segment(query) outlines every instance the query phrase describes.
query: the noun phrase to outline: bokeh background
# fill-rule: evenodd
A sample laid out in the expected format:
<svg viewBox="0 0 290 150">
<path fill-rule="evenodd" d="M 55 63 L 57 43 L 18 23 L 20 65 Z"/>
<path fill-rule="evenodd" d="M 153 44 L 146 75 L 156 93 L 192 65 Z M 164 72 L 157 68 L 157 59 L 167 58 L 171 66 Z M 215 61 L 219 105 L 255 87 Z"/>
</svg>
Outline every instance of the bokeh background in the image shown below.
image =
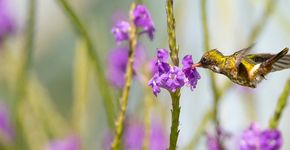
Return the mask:
<svg viewBox="0 0 290 150">
<path fill-rule="evenodd" d="M 62 10 L 57 1 L 41 0 L 37 2 L 37 12 L 35 38 L 35 51 L 33 55 L 32 72 L 32 79 L 33 87 L 30 87 L 33 101 L 30 103 L 35 105 L 36 114 L 31 114 L 29 109 L 24 111 L 28 126 L 27 133 L 34 133 L 29 137 L 31 141 L 36 140 L 34 149 L 41 147 L 36 137 L 42 136 L 41 126 L 36 124 L 43 119 L 50 119 L 47 124 L 52 124 L 58 132 L 55 137 L 60 138 L 73 133 L 69 126 L 74 122 L 74 101 L 83 90 L 82 83 L 77 79 L 81 71 L 87 71 L 88 76 L 87 95 L 83 95 L 88 99 L 82 127 L 84 149 L 102 149 L 104 135 L 110 130 L 106 122 L 106 116 L 98 88 L 103 86 L 95 83 L 95 73 L 84 66 L 78 66 L 77 62 L 82 63 L 81 52 L 77 50 L 82 48 L 81 39 L 72 26 L 69 20 Z M 246 128 L 252 122 L 257 122 L 265 129 L 268 125 L 269 118 L 273 114 L 277 100 L 282 91 L 285 84 L 290 75 L 290 69 L 270 74 L 256 89 L 242 88 L 238 86 L 234 86 L 223 95 L 220 105 L 219 117 L 223 128 L 233 134 L 238 134 Z M 225 54 L 230 54 L 237 50 L 249 46 L 248 39 L 251 31 L 263 13 L 267 0 L 208 0 L 208 17 L 210 40 L 210 47 L 218 49 Z M 107 54 L 116 46 L 111 31 L 115 17 L 126 17 L 132 1 L 126 0 L 70 0 L 69 2 L 87 25 L 98 54 L 102 56 L 101 61 L 105 70 L 107 66 Z M 15 32 L 8 37 L 0 51 L 1 71 L 0 99 L 10 110 L 12 93 L 9 89 L 14 86 L 13 75 L 17 66 L 19 56 L 25 40 L 24 31 L 27 14 L 27 0 L 10 0 L 9 4 L 17 27 Z M 178 144 L 181 149 L 191 142 L 193 136 L 206 111 L 212 106 L 213 101 L 208 72 L 202 69 L 198 69 L 202 77 L 193 93 L 188 89 L 183 89 L 181 99 L 180 134 Z M 200 9 L 200 0 L 184 0 L 175 2 L 175 10 L 177 31 L 176 31 L 181 57 L 190 53 L 196 63 L 203 54 L 203 38 Z M 257 39 L 251 42 L 256 43 L 252 52 L 275 53 L 290 45 L 290 0 L 277 0 L 275 9 L 267 22 L 263 25 L 263 29 Z M 150 12 L 156 27 L 155 39 L 151 41 L 145 38 L 141 38 L 142 44 L 145 48 L 145 52 L 148 58 L 153 58 L 156 52 L 156 48 L 168 48 L 166 23 L 165 0 L 155 1 L 146 0 L 144 3 Z M 152 119 L 162 122 L 165 131 L 169 136 L 171 102 L 168 92 L 163 90 L 157 98 L 152 98 Z M 142 121 L 144 117 L 144 97 L 149 93 L 144 93 L 144 89 L 139 80 L 134 80 L 133 86 L 129 100 L 128 115 Z M 290 149 L 290 144 L 287 140 L 290 136 L 289 119 L 290 110 L 287 106 L 279 126 L 285 141 L 282 149 Z M 120 92 L 117 88 L 111 87 L 117 104 Z M 218 74 L 218 82 L 221 87 L 228 79 Z M 205 137 L 198 144 L 198 149 L 205 149 Z"/>
</svg>

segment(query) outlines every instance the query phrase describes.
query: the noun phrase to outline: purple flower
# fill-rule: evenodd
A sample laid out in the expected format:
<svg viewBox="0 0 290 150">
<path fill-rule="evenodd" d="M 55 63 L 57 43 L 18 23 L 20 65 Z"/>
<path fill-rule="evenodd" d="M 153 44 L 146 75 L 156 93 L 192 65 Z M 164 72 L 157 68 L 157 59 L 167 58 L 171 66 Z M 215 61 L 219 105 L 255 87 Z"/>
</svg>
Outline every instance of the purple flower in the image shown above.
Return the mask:
<svg viewBox="0 0 290 150">
<path fill-rule="evenodd" d="M 5 140 L 0 142 L 0 143 L 3 142 L 9 144 L 10 144 L 14 141 L 15 137 L 15 133 L 12 127 L 9 117 L 9 113 L 7 108 L 5 104 L 0 103 L 0 140 Z"/>
<path fill-rule="evenodd" d="M 197 81 L 201 78 L 199 74 L 196 69 L 197 68 L 192 68 L 191 66 L 193 65 L 192 56 L 190 55 L 186 55 L 183 59 L 182 63 L 183 65 L 183 69 L 182 69 L 184 73 L 186 78 L 187 78 L 187 84 L 190 88 L 192 91 L 195 87 L 196 88 Z"/>
<path fill-rule="evenodd" d="M 228 140 L 231 136 L 229 132 L 224 131 L 220 126 L 216 128 L 215 132 L 216 133 L 212 135 L 208 133 L 206 133 L 207 147 L 208 150 L 220 150 L 225 149 L 224 141 Z"/>
<path fill-rule="evenodd" d="M 260 129 L 258 125 L 254 123 L 255 124 L 251 124 L 251 125 L 248 129 L 244 131 L 241 137 L 240 144 L 239 142 L 240 150 L 279 150 L 282 144 L 282 139 L 281 134 L 278 130 L 274 129 L 268 129 L 264 130 L 264 131 Z"/>
<path fill-rule="evenodd" d="M 183 72 L 182 71 L 182 70 L 175 66 L 169 68 L 171 69 L 166 73 L 165 73 L 160 76 L 161 84 L 162 87 L 171 91 L 171 92 L 175 92 L 178 89 L 182 87 L 185 83 L 185 77 Z"/>
<path fill-rule="evenodd" d="M 249 128 L 243 132 L 242 136 L 241 137 L 240 146 L 240 150 L 255 150 L 259 148 L 260 146 L 260 132 L 261 134 L 260 128 L 257 124 L 253 123 L 255 124 L 251 124 Z"/>
<path fill-rule="evenodd" d="M 14 21 L 13 21 L 11 13 L 9 12 L 8 3 L 10 1 L 4 0 L 0 0 L 0 42 L 2 42 L 2 41 L 5 37 L 13 32 L 15 27 L 14 25 Z"/>
<path fill-rule="evenodd" d="M 261 141 L 260 146 L 262 150 L 276 150 L 280 149 L 280 148 L 282 144 L 282 137 L 280 131 L 276 129 L 271 129 L 273 130 L 268 129 L 266 130 L 265 130 L 261 133 L 260 137 Z"/>
<path fill-rule="evenodd" d="M 46 146 L 46 150 L 80 150 L 80 141 L 78 137 L 74 136 L 69 136 L 63 139 L 59 139 L 50 141 L 50 143 Z"/>
<path fill-rule="evenodd" d="M 115 38 L 115 40 L 118 44 L 119 43 L 121 42 L 129 39 L 129 35 L 130 25 L 128 22 L 124 21 L 119 21 L 119 23 L 118 21 L 112 29 L 112 32 Z"/>
<path fill-rule="evenodd" d="M 151 67 L 154 69 L 154 73 L 153 77 L 149 80 L 148 85 L 152 87 L 153 92 L 156 97 L 159 92 L 160 94 L 160 87 L 164 88 L 172 92 L 174 92 L 186 84 L 187 85 L 193 90 L 196 86 L 198 79 L 200 79 L 200 76 L 196 69 L 191 67 L 193 65 L 192 56 L 188 55 L 183 58 L 183 68 L 181 69 L 176 66 L 170 66 L 167 62 L 167 61 L 169 57 L 169 52 L 165 49 L 158 49 L 157 52 L 157 60 L 155 64 L 155 68 Z"/>
<path fill-rule="evenodd" d="M 153 38 L 153 34 L 155 30 L 153 22 L 149 12 L 145 6 L 143 5 L 137 4 L 133 12 L 134 20 L 134 25 L 135 23 L 136 27 L 139 27 L 143 29 L 143 33 L 147 33 L 150 39 L 152 40 Z"/>
<path fill-rule="evenodd" d="M 207 150 L 219 150 L 219 146 L 218 139 L 216 137 L 209 134 L 208 133 L 206 137 L 207 141 Z"/>
<path fill-rule="evenodd" d="M 150 143 L 150 150 L 164 150 L 166 149 L 168 144 L 167 143 L 168 139 L 167 141 L 167 136 L 164 131 L 162 127 L 162 124 L 160 122 L 156 121 L 154 121 L 151 126 Z"/>
<path fill-rule="evenodd" d="M 142 122 L 141 122 L 134 120 L 127 121 L 125 123 L 125 125 L 123 137 L 124 149 L 129 150 L 141 150 L 144 143 L 145 133 L 145 127 Z M 157 121 L 158 122 L 154 121 L 151 125 L 150 131 L 151 130 L 149 139 L 150 144 L 149 146 L 150 150 L 161 150 L 166 149 L 167 145 L 167 136 L 164 131 L 161 124 Z M 103 148 L 106 150 L 110 149 L 110 146 L 113 139 L 111 134 L 106 134 L 106 135 L 103 142 Z"/>
<path fill-rule="evenodd" d="M 152 78 L 149 80 L 148 85 L 152 87 L 152 90 L 155 96 L 157 96 L 161 91 L 160 87 L 161 85 L 160 78 L 158 74 L 154 74 Z"/>
<path fill-rule="evenodd" d="M 125 76 L 126 68 L 128 60 L 128 47 L 118 47 L 114 49 L 108 54 L 108 68 L 107 77 L 111 84 L 118 88 L 122 88 L 125 82 Z M 135 72 L 142 62 L 144 56 L 142 48 L 143 47 L 139 45 L 138 44 L 136 48 L 136 52 L 135 59 L 133 68 Z"/>
<path fill-rule="evenodd" d="M 169 52 L 165 49 L 158 49 L 157 52 L 157 60 L 156 65 L 158 69 L 158 73 L 161 74 L 166 73 L 170 70 L 170 66 L 167 62 L 167 61 L 169 57 Z"/>
<path fill-rule="evenodd" d="M 144 127 L 142 123 L 135 121 L 131 121 L 133 122 L 127 122 L 126 126 L 125 124 L 124 137 L 124 145 L 125 149 L 130 150 L 135 150 L 142 149 L 142 147 L 144 136 Z"/>
</svg>

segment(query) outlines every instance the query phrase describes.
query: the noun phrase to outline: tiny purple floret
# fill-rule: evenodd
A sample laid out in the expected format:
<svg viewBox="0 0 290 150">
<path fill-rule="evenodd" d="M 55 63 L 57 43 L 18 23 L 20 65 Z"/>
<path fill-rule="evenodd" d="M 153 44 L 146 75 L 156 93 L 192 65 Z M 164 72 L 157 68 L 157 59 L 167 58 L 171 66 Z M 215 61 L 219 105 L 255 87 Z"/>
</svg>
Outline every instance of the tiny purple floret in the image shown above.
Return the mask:
<svg viewBox="0 0 290 150">
<path fill-rule="evenodd" d="M 50 141 L 51 142 L 47 145 L 46 150 L 80 150 L 80 139 L 78 137 L 74 136 L 69 136 L 62 139 L 58 139 Z"/>
<path fill-rule="evenodd" d="M 241 137 L 240 144 L 239 142 L 240 150 L 278 150 L 281 148 L 282 142 L 282 137 L 280 131 L 276 129 L 271 129 L 261 130 L 259 126 L 257 124 L 253 123 L 248 129 L 244 131 Z"/>
<path fill-rule="evenodd" d="M 129 39 L 129 35 L 130 25 L 128 22 L 124 21 L 119 21 L 119 23 L 118 21 L 112 29 L 112 32 L 115 38 L 115 40 L 118 44 L 119 43 L 121 42 Z"/>
<path fill-rule="evenodd" d="M 196 68 L 192 68 L 193 63 L 192 58 L 192 56 L 191 55 L 187 55 L 183 58 L 182 62 L 183 66 L 183 69 L 182 69 L 184 73 L 186 78 L 187 78 L 186 85 L 188 85 L 192 91 L 195 87 L 196 89 L 197 82 L 201 77 L 197 71 Z"/>
<path fill-rule="evenodd" d="M 136 27 L 139 27 L 143 29 L 143 33 L 147 33 L 150 39 L 152 40 L 153 38 L 153 34 L 155 30 L 154 26 L 153 21 L 148 10 L 147 9 L 144 5 L 138 4 L 135 8 L 133 12 L 134 20 L 134 25 L 135 23 Z"/>
</svg>

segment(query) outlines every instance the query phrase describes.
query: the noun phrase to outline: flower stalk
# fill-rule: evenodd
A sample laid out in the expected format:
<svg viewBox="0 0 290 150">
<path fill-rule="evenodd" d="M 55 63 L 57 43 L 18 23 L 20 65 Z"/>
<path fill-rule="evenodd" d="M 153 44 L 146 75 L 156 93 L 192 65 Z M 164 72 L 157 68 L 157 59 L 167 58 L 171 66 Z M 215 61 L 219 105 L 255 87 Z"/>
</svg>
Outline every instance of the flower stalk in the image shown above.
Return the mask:
<svg viewBox="0 0 290 150">
<path fill-rule="evenodd" d="M 219 124 L 218 114 L 219 110 L 218 111 L 219 106 L 219 102 L 221 97 L 221 95 L 216 82 L 216 77 L 214 73 L 212 72 L 209 73 L 210 77 L 210 81 L 211 87 L 213 94 L 213 101 L 214 99 L 213 108 L 213 114 L 212 118 L 215 124 L 215 128 L 218 129 L 220 125 Z M 201 0 L 201 13 L 202 23 L 204 38 L 204 51 L 206 51 L 210 49 L 209 34 L 208 24 L 207 19 L 207 0 Z M 222 145 L 221 142 L 220 144 L 219 142 L 218 144 L 221 149 Z M 216 141 L 220 141 L 219 139 Z M 218 134 L 217 132 L 216 134 Z"/>
<path fill-rule="evenodd" d="M 287 102 L 290 92 L 290 80 L 289 78 L 285 85 L 284 89 L 279 98 L 277 103 L 274 115 L 272 117 L 269 122 L 269 126 L 272 130 L 273 129 L 277 128 L 281 117 L 284 109 L 286 107 L 288 100 Z"/>
<path fill-rule="evenodd" d="M 277 3 L 277 0 L 268 0 L 266 4 L 266 6 L 261 18 L 260 19 L 257 23 L 253 28 L 251 32 L 250 33 L 248 40 L 248 44 L 251 44 L 256 41 L 259 36 L 263 30 L 265 26 L 266 25 L 269 18 L 276 7 Z"/>
<path fill-rule="evenodd" d="M 133 68 L 135 53 L 137 41 L 137 32 L 136 27 L 133 20 L 134 19 L 133 12 L 134 8 L 135 10 L 135 3 L 132 3 L 129 18 L 130 27 L 129 34 L 129 49 L 128 62 L 126 68 L 125 80 L 125 84 L 123 88 L 120 100 L 120 111 L 117 119 L 115 125 L 115 136 L 113 142 L 111 146 L 112 150 L 116 150 L 119 149 L 121 138 L 124 128 L 124 123 L 126 115 L 127 106 L 128 102 L 129 94 L 131 86 L 132 79 L 133 73 Z"/>
<path fill-rule="evenodd" d="M 179 50 L 176 40 L 175 25 L 175 21 L 173 9 L 173 0 L 167 0 L 166 3 L 167 20 L 167 24 L 168 28 L 167 28 L 169 40 L 167 41 L 169 42 L 170 54 L 172 61 L 175 66 L 178 66 L 179 64 L 179 60 L 178 56 Z"/>
<path fill-rule="evenodd" d="M 179 49 L 176 41 L 175 26 L 175 22 L 173 6 L 173 0 L 167 0 L 166 2 L 167 22 L 168 39 L 170 51 L 170 56 L 172 61 L 175 66 L 179 66 L 179 60 L 178 55 Z M 180 108 L 181 110 L 180 103 L 180 89 L 178 89 L 174 92 L 170 92 L 171 97 L 172 101 L 172 106 L 171 115 L 172 117 L 171 122 L 170 141 L 169 150 L 175 150 L 177 146 L 177 144 L 179 133 L 179 124 Z"/>
<path fill-rule="evenodd" d="M 204 51 L 206 51 L 210 49 L 209 38 L 209 32 L 207 18 L 207 13 L 206 8 L 207 0 L 202 0 L 201 3 L 201 11 L 202 23 L 204 38 L 204 44 L 203 42 L 204 47 Z M 213 113 L 213 118 L 216 123 L 218 121 L 217 116 L 218 108 L 218 104 L 220 97 L 220 93 L 217 86 L 216 81 L 216 77 L 214 73 L 210 72 L 210 80 L 211 86 L 213 93 L 214 102 Z"/>
<path fill-rule="evenodd" d="M 114 123 L 115 113 L 114 105 L 109 86 L 108 82 L 105 77 L 104 70 L 100 61 L 101 60 L 99 56 L 96 52 L 90 36 L 85 26 L 81 21 L 80 19 L 71 7 L 67 2 L 66 0 L 58 0 L 59 3 L 65 13 L 67 14 L 73 25 L 79 33 L 84 39 L 87 47 L 87 52 L 94 66 L 97 73 L 97 83 L 98 85 L 102 85 L 99 89 L 100 93 L 102 97 L 106 113 L 108 125 L 112 128 L 114 127 Z"/>
<path fill-rule="evenodd" d="M 28 145 L 25 145 L 23 137 L 24 132 L 22 127 L 21 114 L 20 109 L 22 106 L 23 102 L 27 97 L 27 90 L 30 70 L 32 62 L 32 57 L 34 49 L 34 41 L 35 37 L 34 30 L 35 32 L 36 12 L 36 0 L 30 0 L 29 3 L 28 14 L 28 18 L 26 24 L 26 41 L 22 57 L 22 64 L 20 64 L 20 69 L 18 75 L 19 75 L 16 90 L 16 97 L 13 104 L 14 108 L 14 114 L 16 125 L 17 134 L 16 138 L 17 148 L 23 149 Z"/>
</svg>

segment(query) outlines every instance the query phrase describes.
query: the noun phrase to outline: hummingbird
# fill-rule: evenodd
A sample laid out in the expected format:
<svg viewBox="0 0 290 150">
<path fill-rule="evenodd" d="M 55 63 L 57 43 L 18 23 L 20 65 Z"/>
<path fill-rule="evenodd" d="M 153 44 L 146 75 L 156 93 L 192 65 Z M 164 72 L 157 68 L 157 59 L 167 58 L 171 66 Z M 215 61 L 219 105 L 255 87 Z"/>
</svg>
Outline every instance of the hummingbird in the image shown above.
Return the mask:
<svg viewBox="0 0 290 150">
<path fill-rule="evenodd" d="M 284 48 L 283 50 L 276 54 L 261 53 L 257 54 L 247 54 L 247 52 L 254 46 L 252 45 L 248 47 L 240 50 L 231 55 L 226 56 L 216 49 L 209 50 L 204 54 L 198 63 L 192 65 L 192 68 L 199 67 L 206 68 L 211 70 L 216 73 L 222 74 L 226 76 L 233 82 L 240 85 L 249 87 L 256 88 L 257 84 L 261 82 L 265 77 L 269 73 L 278 71 L 290 68 L 290 55 L 286 55 L 288 52 L 288 47 Z"/>
</svg>

